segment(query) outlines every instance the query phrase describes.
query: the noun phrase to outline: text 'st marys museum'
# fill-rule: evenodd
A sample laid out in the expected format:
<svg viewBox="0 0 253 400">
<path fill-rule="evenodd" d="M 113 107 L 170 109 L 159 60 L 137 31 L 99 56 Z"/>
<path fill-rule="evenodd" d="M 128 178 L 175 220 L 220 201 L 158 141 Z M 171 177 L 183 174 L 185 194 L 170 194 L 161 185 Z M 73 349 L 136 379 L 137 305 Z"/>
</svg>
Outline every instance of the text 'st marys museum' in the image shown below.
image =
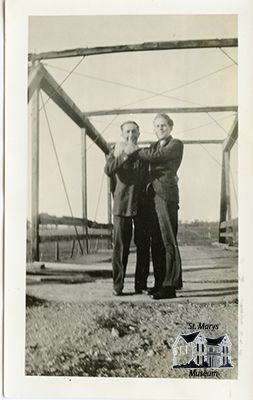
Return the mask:
<svg viewBox="0 0 253 400">
<path fill-rule="evenodd" d="M 232 367 L 231 362 L 231 342 L 227 334 L 215 339 L 207 338 L 199 331 L 188 334 L 181 334 L 177 337 L 173 346 L 173 367 L 180 367 L 191 368 L 202 367 L 217 368 Z"/>
</svg>

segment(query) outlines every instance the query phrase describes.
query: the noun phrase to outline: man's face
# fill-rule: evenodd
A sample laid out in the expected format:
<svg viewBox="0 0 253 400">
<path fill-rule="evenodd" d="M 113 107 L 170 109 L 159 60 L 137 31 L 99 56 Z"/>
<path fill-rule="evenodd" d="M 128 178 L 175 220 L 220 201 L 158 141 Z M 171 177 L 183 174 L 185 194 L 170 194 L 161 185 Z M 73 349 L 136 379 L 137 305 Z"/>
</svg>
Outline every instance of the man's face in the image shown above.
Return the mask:
<svg viewBox="0 0 253 400">
<path fill-rule="evenodd" d="M 154 131 L 157 136 L 159 140 L 167 138 L 170 136 L 172 129 L 172 127 L 168 124 L 167 120 L 163 117 L 157 117 L 154 121 Z"/>
<path fill-rule="evenodd" d="M 137 144 L 138 139 L 140 134 L 139 130 L 135 124 L 133 123 L 127 123 L 123 125 L 122 132 L 122 136 L 125 142 L 128 143 L 132 143 Z"/>
</svg>

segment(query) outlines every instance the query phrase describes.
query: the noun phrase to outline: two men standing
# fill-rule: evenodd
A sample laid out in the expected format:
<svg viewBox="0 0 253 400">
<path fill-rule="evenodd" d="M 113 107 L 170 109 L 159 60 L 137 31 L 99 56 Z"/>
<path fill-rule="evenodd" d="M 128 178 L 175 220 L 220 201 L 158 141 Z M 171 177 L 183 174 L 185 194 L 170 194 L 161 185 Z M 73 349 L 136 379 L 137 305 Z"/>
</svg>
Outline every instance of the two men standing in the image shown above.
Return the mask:
<svg viewBox="0 0 253 400">
<path fill-rule="evenodd" d="M 172 138 L 173 121 L 165 114 L 158 114 L 154 120 L 154 130 L 159 140 L 149 148 L 139 149 L 137 145 L 139 134 L 138 125 L 134 122 L 127 122 L 121 127 L 123 136 L 127 136 L 124 132 L 135 125 L 137 129 L 134 140 L 128 135 L 124 148 L 120 155 L 111 153 L 106 163 L 105 172 L 110 176 L 115 175 L 117 179 L 114 196 L 114 235 L 113 268 L 114 290 L 121 289 L 118 293 L 122 293 L 130 242 L 131 228 L 128 229 L 127 240 L 118 231 L 118 218 L 122 219 L 119 225 L 125 225 L 125 217 L 134 216 L 135 230 L 135 242 L 137 249 L 137 258 L 135 288 L 137 292 L 145 291 L 149 268 L 149 246 L 151 250 L 155 281 L 155 285 L 149 292 L 156 299 L 172 298 L 176 296 L 176 289 L 182 288 L 182 276 L 181 261 L 177 243 L 179 197 L 177 172 L 182 160 L 183 152 L 183 144 L 180 140 Z M 131 212 L 127 214 L 120 210 L 126 201 Z M 126 223 L 132 226 L 132 219 Z M 117 286 L 119 275 L 121 284 Z"/>
</svg>

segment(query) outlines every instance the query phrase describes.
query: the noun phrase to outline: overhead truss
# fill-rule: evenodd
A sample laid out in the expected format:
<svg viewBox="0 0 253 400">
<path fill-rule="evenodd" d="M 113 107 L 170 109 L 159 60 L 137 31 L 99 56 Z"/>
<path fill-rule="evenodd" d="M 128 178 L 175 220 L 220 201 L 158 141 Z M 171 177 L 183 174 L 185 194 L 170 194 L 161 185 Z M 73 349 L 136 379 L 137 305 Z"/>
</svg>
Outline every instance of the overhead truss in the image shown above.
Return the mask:
<svg viewBox="0 0 253 400">
<path fill-rule="evenodd" d="M 121 45 L 111 46 L 104 46 L 88 48 L 81 48 L 71 49 L 60 51 L 52 51 L 35 54 L 30 53 L 28 57 L 29 61 L 48 59 L 76 57 L 97 55 L 127 52 L 152 51 L 170 50 L 193 49 L 214 48 L 237 47 L 238 43 L 237 38 L 229 38 L 225 39 L 210 39 L 188 40 L 165 41 L 155 42 L 150 42 L 138 44 Z"/>
<path fill-rule="evenodd" d="M 164 107 L 142 108 L 120 109 L 107 109 L 103 110 L 89 111 L 85 112 L 86 117 L 102 116 L 109 115 L 116 115 L 133 114 L 168 113 L 174 114 L 175 113 L 204 113 L 227 112 L 238 112 L 238 106 L 214 106 L 212 107 Z"/>
<path fill-rule="evenodd" d="M 29 54 L 28 59 L 33 62 L 29 68 L 28 83 L 28 102 L 33 98 L 33 114 L 32 118 L 33 122 L 32 169 L 32 223 L 34 235 L 33 236 L 33 259 L 39 260 L 39 244 L 38 213 L 39 209 L 38 204 L 39 198 L 38 194 L 39 188 L 39 92 L 41 88 L 49 97 L 53 101 L 81 128 L 82 139 L 82 152 L 85 152 L 85 156 L 82 161 L 82 185 L 83 203 L 83 220 L 87 219 L 87 204 L 86 149 L 84 137 L 87 134 L 94 143 L 107 155 L 111 148 L 111 143 L 108 143 L 88 118 L 103 115 L 139 114 L 154 113 L 193 113 L 238 112 L 238 107 L 231 105 L 227 106 L 205 107 L 170 107 L 100 110 L 83 112 L 79 108 L 43 65 L 37 61 L 45 59 L 88 56 L 115 53 L 128 52 L 169 50 L 215 48 L 235 47 L 239 44 L 236 38 L 230 39 L 213 39 L 154 42 L 130 45 L 110 46 L 73 49 L 61 51 L 53 51 L 36 54 Z M 231 228 L 231 212 L 229 178 L 229 162 L 230 152 L 238 136 L 238 120 L 236 115 L 235 119 L 228 136 L 225 140 L 216 140 L 212 139 L 204 140 L 184 140 L 184 144 L 221 144 L 223 148 L 222 176 L 219 241 L 226 241 Z M 111 224 L 111 199 L 108 184 L 108 208 L 109 224 Z"/>
</svg>

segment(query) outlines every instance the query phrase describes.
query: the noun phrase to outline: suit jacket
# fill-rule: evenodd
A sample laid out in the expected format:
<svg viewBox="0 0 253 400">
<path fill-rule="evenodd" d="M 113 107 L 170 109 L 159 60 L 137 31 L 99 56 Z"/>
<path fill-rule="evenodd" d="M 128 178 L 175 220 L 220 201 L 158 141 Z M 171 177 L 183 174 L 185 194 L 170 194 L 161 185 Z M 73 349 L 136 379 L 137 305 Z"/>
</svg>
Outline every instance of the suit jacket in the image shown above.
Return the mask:
<svg viewBox="0 0 253 400">
<path fill-rule="evenodd" d="M 141 161 L 135 158 L 129 157 L 124 151 L 119 157 L 114 157 L 113 149 L 108 156 L 104 171 L 111 178 L 115 181 L 113 192 L 114 197 L 113 214 L 118 216 L 131 217 L 136 216 L 139 205 L 140 207 L 145 201 L 145 193 L 146 179 L 148 170 L 148 166 Z"/>
<path fill-rule="evenodd" d="M 183 152 L 183 143 L 179 139 L 175 139 L 171 136 L 166 139 L 164 144 L 160 147 L 160 141 L 153 144 L 148 148 L 139 150 L 137 156 L 139 160 L 145 161 L 150 163 L 150 172 L 149 181 L 152 185 L 155 193 L 167 201 L 179 202 L 179 196 L 177 172 L 182 160 Z"/>
</svg>

